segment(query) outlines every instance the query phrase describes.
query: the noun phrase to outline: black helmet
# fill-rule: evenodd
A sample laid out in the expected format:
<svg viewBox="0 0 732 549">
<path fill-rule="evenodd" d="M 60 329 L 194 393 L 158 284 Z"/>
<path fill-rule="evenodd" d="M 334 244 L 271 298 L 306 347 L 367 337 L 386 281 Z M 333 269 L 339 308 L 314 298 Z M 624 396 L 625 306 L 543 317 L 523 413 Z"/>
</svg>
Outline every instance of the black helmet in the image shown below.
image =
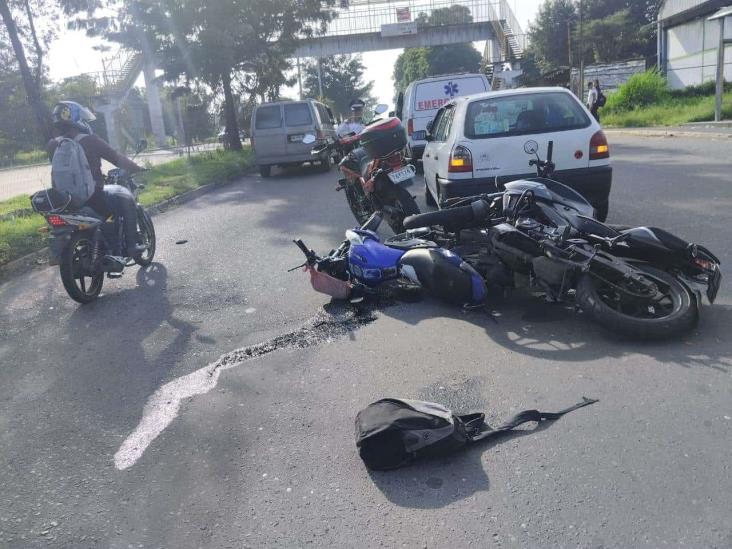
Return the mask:
<svg viewBox="0 0 732 549">
<path fill-rule="evenodd" d="M 359 99 L 354 99 L 349 102 L 349 107 L 351 111 L 359 110 L 363 110 L 365 106 L 365 102 L 363 100 Z"/>
<path fill-rule="evenodd" d="M 78 103 L 71 101 L 61 101 L 55 105 L 52 114 L 54 126 L 62 131 L 72 127 L 83 133 L 92 133 L 89 122 L 96 120 L 96 116 L 88 109 Z"/>
</svg>

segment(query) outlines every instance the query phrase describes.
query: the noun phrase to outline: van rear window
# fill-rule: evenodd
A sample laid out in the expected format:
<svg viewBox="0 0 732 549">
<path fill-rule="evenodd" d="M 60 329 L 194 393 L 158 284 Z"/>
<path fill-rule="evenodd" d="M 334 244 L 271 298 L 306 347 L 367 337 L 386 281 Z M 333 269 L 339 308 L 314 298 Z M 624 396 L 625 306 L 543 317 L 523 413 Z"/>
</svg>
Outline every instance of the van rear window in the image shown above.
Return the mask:
<svg viewBox="0 0 732 549">
<path fill-rule="evenodd" d="M 285 122 L 288 127 L 308 125 L 312 124 L 312 119 L 309 104 L 305 103 L 284 104 L 285 116 Z"/>
<path fill-rule="evenodd" d="M 521 94 L 484 99 L 470 102 L 465 118 L 465 136 L 472 139 L 499 137 L 561 131 L 584 128 L 590 125 L 590 120 L 576 100 L 567 93 L 559 92 L 550 93 Z"/>
<path fill-rule="evenodd" d="M 269 106 L 263 106 L 258 108 L 256 112 L 256 118 L 255 129 L 272 129 L 281 127 L 282 123 L 282 119 L 279 105 L 273 105 Z"/>
</svg>

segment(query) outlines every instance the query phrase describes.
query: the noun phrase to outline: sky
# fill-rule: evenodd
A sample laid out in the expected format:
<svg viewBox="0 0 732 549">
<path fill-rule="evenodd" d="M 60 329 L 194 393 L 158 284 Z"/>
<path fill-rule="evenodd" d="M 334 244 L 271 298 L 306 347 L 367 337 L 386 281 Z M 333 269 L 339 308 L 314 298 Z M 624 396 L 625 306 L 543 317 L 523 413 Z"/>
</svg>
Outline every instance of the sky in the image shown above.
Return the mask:
<svg viewBox="0 0 732 549">
<path fill-rule="evenodd" d="M 63 29 L 57 39 L 50 45 L 48 59 L 49 72 L 52 80 L 58 80 L 83 73 L 102 71 L 102 55 L 92 48 L 101 41 L 89 39 L 81 32 Z M 394 63 L 401 50 L 388 50 L 376 52 L 369 52 L 362 54 L 366 68 L 365 79 L 374 81 L 374 95 L 379 101 L 390 105 L 393 101 L 394 89 L 391 76 Z M 508 0 L 525 32 L 528 28 L 528 23 L 534 18 L 542 0 Z M 284 95 L 297 96 L 297 90 L 287 90 Z M 484 44 L 475 44 L 482 53 Z"/>
</svg>

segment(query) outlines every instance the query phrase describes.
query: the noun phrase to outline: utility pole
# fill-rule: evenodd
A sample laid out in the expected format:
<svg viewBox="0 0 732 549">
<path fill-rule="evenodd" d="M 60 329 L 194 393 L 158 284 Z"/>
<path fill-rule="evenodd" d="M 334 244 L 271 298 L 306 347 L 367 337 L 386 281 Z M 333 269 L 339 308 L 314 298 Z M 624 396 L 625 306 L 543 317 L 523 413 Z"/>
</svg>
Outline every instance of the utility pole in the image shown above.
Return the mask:
<svg viewBox="0 0 732 549">
<path fill-rule="evenodd" d="M 302 82 L 301 71 L 301 66 L 300 59 L 298 56 L 297 61 L 297 73 L 299 92 L 299 99 L 302 100 L 303 98 Z"/>
<path fill-rule="evenodd" d="M 321 70 L 321 62 L 320 58 L 318 58 L 317 63 L 317 75 L 318 79 L 319 97 L 322 101 L 323 95 L 322 81 Z"/>
<path fill-rule="evenodd" d="M 580 64 L 579 73 L 579 85 L 580 89 L 578 94 L 581 99 L 585 93 L 584 70 L 584 53 L 583 48 L 584 44 L 583 29 L 583 4 L 582 0 L 580 0 L 579 5 L 579 48 L 580 54 L 579 66 Z"/>
<path fill-rule="evenodd" d="M 724 84 L 724 71 L 725 49 L 727 44 L 732 44 L 732 39 L 725 39 L 725 17 L 732 15 L 732 6 L 723 8 L 709 18 L 710 21 L 719 20 L 719 40 L 717 61 L 716 74 L 715 121 L 721 121 L 722 116 L 722 99 Z"/>
</svg>

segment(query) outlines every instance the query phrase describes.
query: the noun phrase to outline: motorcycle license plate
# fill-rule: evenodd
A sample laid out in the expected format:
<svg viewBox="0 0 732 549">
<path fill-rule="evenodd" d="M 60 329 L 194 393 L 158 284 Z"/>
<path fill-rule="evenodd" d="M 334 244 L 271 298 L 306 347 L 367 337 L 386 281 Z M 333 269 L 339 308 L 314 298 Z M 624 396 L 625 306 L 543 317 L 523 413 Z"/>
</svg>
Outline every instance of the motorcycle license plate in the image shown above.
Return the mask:
<svg viewBox="0 0 732 549">
<path fill-rule="evenodd" d="M 388 173 L 388 177 L 394 184 L 398 184 L 402 182 L 406 181 L 412 178 L 416 175 L 416 170 L 413 165 L 408 165 L 396 170 Z"/>
<path fill-rule="evenodd" d="M 297 134 L 293 135 L 289 135 L 288 138 L 291 143 L 300 143 L 302 142 L 304 138 L 304 134 Z"/>
</svg>

